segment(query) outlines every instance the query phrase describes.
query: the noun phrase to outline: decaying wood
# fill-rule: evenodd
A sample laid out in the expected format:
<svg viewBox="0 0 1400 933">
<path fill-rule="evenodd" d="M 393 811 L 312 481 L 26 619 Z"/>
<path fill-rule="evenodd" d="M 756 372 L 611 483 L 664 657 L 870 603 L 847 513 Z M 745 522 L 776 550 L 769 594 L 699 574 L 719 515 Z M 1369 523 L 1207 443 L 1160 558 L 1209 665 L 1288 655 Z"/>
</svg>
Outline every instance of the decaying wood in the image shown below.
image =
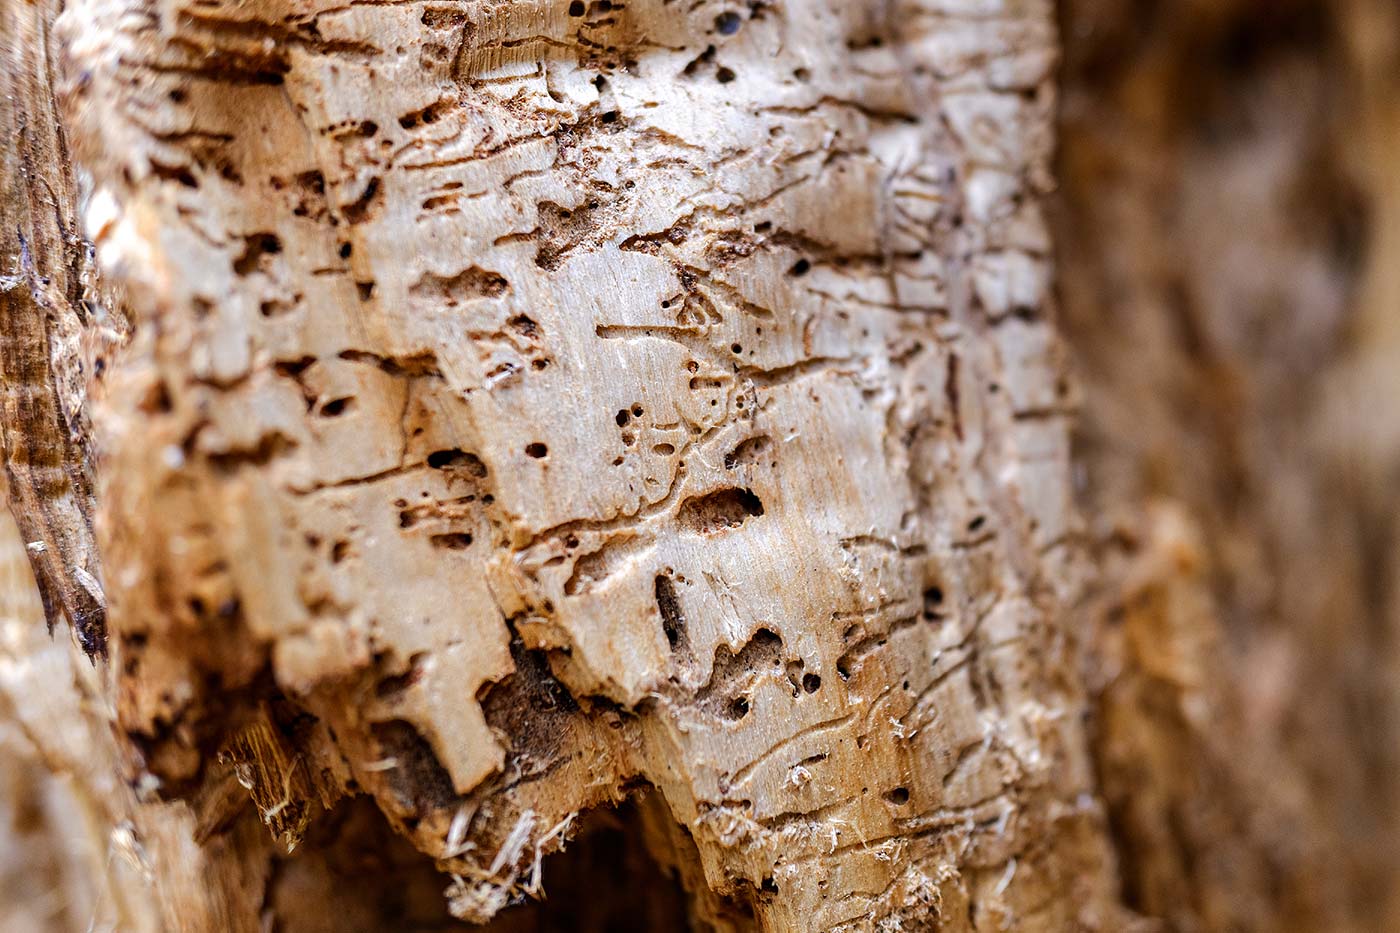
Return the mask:
<svg viewBox="0 0 1400 933">
<path fill-rule="evenodd" d="M 50 45 L 51 4 L 3 8 L 8 118 L 22 130 L 6 154 L 4 299 L 5 445 L 14 508 L 51 618 L 61 608 L 89 654 L 101 647 L 95 607 L 110 599 L 110 660 L 90 668 L 68 644 L 44 641 L 16 573 L 0 581 L 0 739 L 22 764 L 1 773 L 39 855 L 28 868 L 0 854 L 0 892 L 58 876 L 56 910 L 26 899 L 32 929 L 445 930 L 473 920 L 496 930 L 1384 929 L 1396 792 L 1386 728 L 1348 744 L 1332 734 L 1385 722 L 1400 681 L 1381 633 L 1396 603 L 1382 584 L 1394 510 L 1376 501 L 1400 449 L 1345 414 L 1386 389 L 1395 350 L 1385 263 L 1372 260 L 1352 342 L 1342 338 L 1358 272 L 1346 173 L 1383 192 L 1396 135 L 1379 0 L 1349 0 L 1336 31 L 1282 36 L 1261 59 L 1232 45 L 1261 27 L 1242 3 L 1146 17 L 1091 0 L 1065 4 L 1069 86 L 1061 225 L 1064 319 L 1050 293 L 1054 28 L 1043 0 L 449 0 L 341 5 L 285 0 L 70 0 Z M 134 318 L 130 345 L 88 268 L 67 144 L 94 182 L 84 213 L 104 279 Z M 1297 93 L 1336 59 L 1362 76 L 1357 112 Z M 1350 113 L 1372 147 L 1357 167 L 1318 147 L 1333 113 Z M 1345 540 L 1348 521 L 1366 526 L 1366 547 L 1317 562 L 1316 529 Z M 1236 133 L 1226 86 L 1263 108 Z M 1378 254 L 1399 200 L 1377 197 Z M 1325 207 L 1287 196 L 1301 180 L 1330 193 Z M 1286 15 L 1321 24 L 1317 3 L 1288 0 Z"/>
<path fill-rule="evenodd" d="M 281 736 L 304 778 L 253 784 L 260 808 L 290 792 L 327 803 L 355 788 L 450 874 L 453 911 L 479 921 L 539 887 L 538 859 L 563 844 L 577 815 L 649 785 L 689 834 L 705 885 L 774 930 L 972 922 L 981 914 L 1052 926 L 1107 923 L 1114 903 L 1101 812 L 1094 800 L 1062 607 L 1078 583 L 1061 369 L 1047 311 L 1048 242 L 1039 202 L 1046 188 L 1054 44 L 1048 4 L 894 4 L 546 3 L 316 7 L 283 3 L 160 5 L 92 0 L 67 11 L 74 143 L 97 181 L 89 222 L 104 264 L 126 289 L 136 321 L 135 343 L 110 378 L 101 500 L 120 724 L 165 794 L 200 795 L 220 750 L 250 727 Z"/>
</svg>

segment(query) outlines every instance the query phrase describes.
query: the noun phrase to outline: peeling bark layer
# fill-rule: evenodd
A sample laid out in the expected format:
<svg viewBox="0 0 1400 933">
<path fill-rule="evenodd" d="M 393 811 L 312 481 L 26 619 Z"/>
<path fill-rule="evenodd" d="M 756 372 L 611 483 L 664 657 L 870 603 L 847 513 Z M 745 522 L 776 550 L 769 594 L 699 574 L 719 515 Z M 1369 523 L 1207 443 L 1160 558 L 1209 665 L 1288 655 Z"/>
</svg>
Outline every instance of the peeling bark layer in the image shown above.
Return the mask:
<svg viewBox="0 0 1400 933">
<path fill-rule="evenodd" d="M 1040 204 L 1048 183 L 1054 41 L 1047 3 L 485 3 L 336 6 L 82 0 L 66 13 L 75 143 L 98 183 L 89 218 L 103 263 L 127 290 L 137 327 L 99 418 L 105 444 L 101 512 L 112 612 L 118 723 L 164 794 L 200 800 L 231 770 L 284 840 L 294 844 L 339 796 L 358 791 L 454 878 L 448 897 L 457 916 L 481 921 L 540 886 L 540 859 L 568 839 L 581 813 L 650 786 L 683 833 L 677 845 L 728 924 L 775 930 L 1115 924 L 1112 875 L 1081 724 L 1083 700 L 1062 623 L 1082 578 L 1069 482 L 1066 388 L 1048 312 L 1049 244 Z"/>
<path fill-rule="evenodd" d="M 85 400 L 85 356 L 90 364 L 103 334 L 116 335 L 94 291 L 90 246 L 78 231 L 76 183 L 53 90 L 54 70 L 50 30 L 57 5 L 41 2 L 7 4 L 0 11 L 0 122 L 11 134 L 0 153 L 0 254 L 6 258 L 0 273 L 0 440 L 13 513 L 18 517 L 51 630 L 61 614 L 72 623 L 89 657 L 105 652 L 105 607 L 92 524 L 95 508 Z"/>
</svg>

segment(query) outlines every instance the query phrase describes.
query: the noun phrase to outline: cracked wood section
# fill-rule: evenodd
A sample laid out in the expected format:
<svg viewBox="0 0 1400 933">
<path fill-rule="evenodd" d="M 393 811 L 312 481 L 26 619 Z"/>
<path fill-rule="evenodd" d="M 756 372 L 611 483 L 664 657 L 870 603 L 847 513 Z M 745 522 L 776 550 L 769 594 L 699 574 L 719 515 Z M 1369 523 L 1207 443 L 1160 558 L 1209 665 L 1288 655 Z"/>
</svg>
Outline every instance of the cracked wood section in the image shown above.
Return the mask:
<svg viewBox="0 0 1400 933">
<path fill-rule="evenodd" d="M 138 321 L 100 417 L 106 453 L 102 497 L 120 726 L 165 794 L 197 795 L 218 756 L 246 754 L 249 727 L 275 743 L 283 789 L 247 770 L 260 809 L 361 792 L 453 878 L 448 894 L 459 917 L 482 921 L 539 884 L 538 859 L 564 842 L 576 814 L 651 786 L 674 821 L 683 874 L 716 927 L 810 930 L 1113 926 L 1112 873 L 1081 726 L 1084 704 L 1062 623 L 1083 574 L 1070 496 L 1065 383 L 1049 311 L 1049 242 L 1043 218 L 1055 53 L 1048 3 L 1037 0 L 428 2 L 350 5 L 282 0 L 74 0 L 65 16 L 74 142 L 97 180 L 88 220 L 104 266 L 125 288 Z M 298 803 L 274 828 L 294 836 L 312 815 Z"/>
</svg>

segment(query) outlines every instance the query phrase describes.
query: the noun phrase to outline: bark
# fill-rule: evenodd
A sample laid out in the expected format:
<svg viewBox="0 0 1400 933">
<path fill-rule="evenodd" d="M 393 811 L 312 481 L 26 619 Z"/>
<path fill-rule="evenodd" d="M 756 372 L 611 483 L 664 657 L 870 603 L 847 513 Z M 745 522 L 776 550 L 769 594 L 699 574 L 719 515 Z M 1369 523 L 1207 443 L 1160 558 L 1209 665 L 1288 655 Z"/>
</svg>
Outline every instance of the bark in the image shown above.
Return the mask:
<svg viewBox="0 0 1400 933">
<path fill-rule="evenodd" d="M 202 930 L 450 929 L 467 920 L 502 930 L 1361 929 L 1384 922 L 1390 819 L 1384 733 L 1352 748 L 1329 731 L 1357 728 L 1349 677 L 1390 719 L 1394 665 L 1348 659 L 1358 645 L 1386 652 L 1389 590 L 1376 591 L 1394 527 L 1374 493 L 1395 455 L 1363 430 L 1286 433 L 1312 400 L 1372 393 L 1391 348 L 1383 313 L 1348 350 L 1345 321 L 1364 267 L 1347 239 L 1350 168 L 1334 170 L 1321 221 L 1278 193 L 1341 162 L 1286 120 L 1238 137 L 1188 91 L 1256 88 L 1263 102 L 1326 128 L 1328 101 L 1297 102 L 1283 76 L 1349 64 L 1378 169 L 1390 148 L 1384 50 L 1358 40 L 1380 8 L 1356 0 L 1335 36 L 1214 79 L 1192 70 L 1206 51 L 1259 27 L 1244 4 L 1151 31 L 1085 0 L 1068 5 L 1061 315 L 1050 285 L 1055 11 L 1038 0 L 441 2 L 336 6 L 276 0 L 70 0 L 50 44 L 50 4 L 5 9 L 12 147 L 2 208 L 17 272 L 1 304 L 8 397 L 3 422 L 12 503 L 50 615 L 61 608 L 97 666 L 39 635 L 24 581 L 11 571 L 0 681 L 0 712 L 30 764 L 3 773 L 41 859 L 0 868 L 0 884 L 59 877 L 59 910 L 26 900 L 35 926 Z M 1288 578 L 1309 567 L 1311 533 L 1367 525 L 1373 543 L 1322 565 L 1335 595 L 1326 606 Z M 1248 315 L 1306 308 L 1260 351 Z M 1161 39 L 1137 58 L 1104 51 L 1137 28 Z M 96 288 L 73 219 L 81 202 L 103 283 Z M 1348 849 L 1348 820 L 1376 816 L 1365 843 Z M 1168 223 L 1148 208 L 1166 195 L 1184 201 Z M 1289 385 L 1308 366 L 1332 389 Z M 80 814 L 82 847 L 56 842 Z M 1258 255 L 1228 251 L 1265 229 Z M 80 198 L 68 144 L 92 185 Z M 1227 128 L 1199 149 L 1200 122 Z"/>
<path fill-rule="evenodd" d="M 90 656 L 105 652 L 105 607 L 92 525 L 94 502 L 84 394 L 84 359 L 107 327 L 94 296 L 89 246 L 79 234 L 73 170 L 53 90 L 54 67 L 50 37 L 54 6 L 46 3 L 8 4 L 0 12 L 0 82 L 0 114 L 10 135 L 0 166 L 0 247 L 6 263 L 0 282 L 0 396 L 0 450 L 4 456 L 12 510 L 20 522 L 51 631 L 61 612 L 71 621 Z"/>
</svg>

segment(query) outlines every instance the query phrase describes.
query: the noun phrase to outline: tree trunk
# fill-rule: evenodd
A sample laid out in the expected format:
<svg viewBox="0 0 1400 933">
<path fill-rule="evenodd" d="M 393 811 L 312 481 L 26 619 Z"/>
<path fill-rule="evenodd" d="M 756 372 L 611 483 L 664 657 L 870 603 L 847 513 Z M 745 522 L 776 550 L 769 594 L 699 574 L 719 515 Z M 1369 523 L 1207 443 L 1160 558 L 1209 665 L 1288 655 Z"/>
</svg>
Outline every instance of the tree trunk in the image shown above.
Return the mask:
<svg viewBox="0 0 1400 933">
<path fill-rule="evenodd" d="M 1236 137 L 1217 111 L 1177 111 L 1189 90 L 1249 87 L 1264 103 L 1323 125 L 1328 107 L 1274 89 L 1294 68 L 1350 69 L 1382 165 L 1391 119 L 1380 50 L 1349 40 L 1383 6 L 1354 1 L 1324 45 L 1238 65 L 1239 50 L 1219 51 L 1218 86 L 1189 69 L 1258 16 L 1241 4 L 1184 26 L 1159 13 L 1165 39 L 1135 59 L 1104 51 L 1135 28 L 1085 0 L 1064 10 L 1069 85 L 1060 210 L 1064 314 L 1052 291 L 1050 214 L 1058 39 L 1049 0 L 540 0 L 327 4 L 275 0 L 73 0 L 40 3 L 1 10 L 11 138 L 0 205 L 8 275 L 0 298 L 6 466 L 19 535 L 0 554 L 28 556 L 48 616 L 73 622 L 73 645 L 45 642 L 29 583 L 7 570 L 0 718 L 22 756 L 0 774 L 33 860 L 0 859 L 0 892 L 44 886 L 55 903 L 15 896 L 24 929 L 219 930 L 624 930 L 1359 929 L 1383 926 L 1392 880 L 1386 728 L 1351 748 L 1329 732 L 1357 726 L 1349 674 L 1386 724 L 1396 708 L 1391 660 L 1348 667 L 1342 646 L 1382 648 L 1392 523 L 1377 490 L 1396 456 L 1364 432 L 1288 431 L 1298 413 L 1380 385 L 1345 347 L 1344 311 L 1364 270 L 1341 208 L 1358 167 L 1338 168 L 1315 237 L 1307 200 L 1259 219 L 1310 166 L 1341 163 L 1281 124 Z M 1311 532 L 1371 535 L 1322 570 L 1345 625 L 1285 577 L 1306 567 Z M 1306 306 L 1264 353 L 1249 346 L 1251 313 Z M 1227 253 L 1267 221 L 1279 231 L 1256 256 Z M 1179 219 L 1153 219 L 1163 191 L 1183 201 Z M 1315 397 L 1288 380 L 1308 365 L 1319 371 Z M 1371 815 L 1370 835 L 1349 850 L 1347 826 Z M 1358 344 L 1389 360 L 1383 335 Z"/>
</svg>

